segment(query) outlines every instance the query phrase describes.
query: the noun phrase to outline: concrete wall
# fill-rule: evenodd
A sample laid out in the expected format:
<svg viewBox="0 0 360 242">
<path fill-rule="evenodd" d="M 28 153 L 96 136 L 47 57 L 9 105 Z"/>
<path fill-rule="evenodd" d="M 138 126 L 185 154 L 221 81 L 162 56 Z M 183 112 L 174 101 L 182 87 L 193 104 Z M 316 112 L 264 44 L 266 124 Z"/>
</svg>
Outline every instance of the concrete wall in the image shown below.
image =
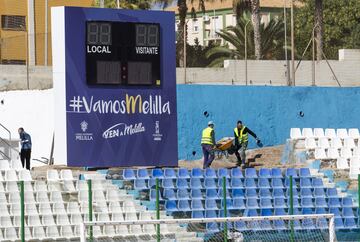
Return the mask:
<svg viewBox="0 0 360 242">
<path fill-rule="evenodd" d="M 217 140 L 223 137 L 232 135 L 237 120 L 241 120 L 260 137 L 265 146 L 283 144 L 289 136 L 291 127 L 354 128 L 360 128 L 360 88 L 337 88 L 315 87 L 266 87 L 254 86 L 250 87 L 240 86 L 198 85 L 178 85 L 178 121 L 179 159 L 199 159 L 202 155 L 200 147 L 201 132 L 209 120 L 215 121 L 216 136 Z M 254 139 L 250 138 L 250 147 L 254 147 Z M 203 114 L 208 112 L 208 118 Z M 302 117 L 299 113 L 304 112 Z"/>
</svg>

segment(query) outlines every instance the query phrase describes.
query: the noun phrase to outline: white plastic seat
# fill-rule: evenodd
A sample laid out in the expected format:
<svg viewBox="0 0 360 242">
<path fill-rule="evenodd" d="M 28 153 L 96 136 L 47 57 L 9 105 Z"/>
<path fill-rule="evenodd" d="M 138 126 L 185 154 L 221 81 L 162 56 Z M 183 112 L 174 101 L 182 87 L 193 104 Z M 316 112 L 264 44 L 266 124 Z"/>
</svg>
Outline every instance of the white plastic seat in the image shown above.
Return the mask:
<svg viewBox="0 0 360 242">
<path fill-rule="evenodd" d="M 30 192 L 30 191 L 33 192 L 33 188 L 32 183 L 31 181 L 27 181 L 25 182 L 24 183 L 24 190 Z"/>
<path fill-rule="evenodd" d="M 6 229 L 5 227 L 4 234 L 4 238 L 5 240 L 9 240 L 13 241 L 14 240 L 18 240 L 19 238 L 16 230 L 15 227 L 7 227 Z"/>
<path fill-rule="evenodd" d="M 132 213 L 136 212 L 135 206 L 132 200 L 125 200 L 123 203 L 122 210 L 123 208 L 124 213 Z"/>
<path fill-rule="evenodd" d="M 34 184 L 34 190 L 37 191 L 47 191 L 47 186 L 45 181 L 36 180 Z"/>
<path fill-rule="evenodd" d="M 346 158 L 351 158 L 352 156 L 352 152 L 350 148 L 341 148 L 340 152 L 340 156 Z"/>
<path fill-rule="evenodd" d="M 4 178 L 1 171 L 0 172 L 0 182 L 4 181 Z M 0 163 L 1 163 L 1 162 L 0 161 Z"/>
<path fill-rule="evenodd" d="M 24 170 L 24 169 L 20 160 L 11 160 L 10 165 L 11 169 L 18 171 Z"/>
<path fill-rule="evenodd" d="M 58 214 L 56 217 L 56 224 L 59 225 L 70 225 L 70 222 L 67 214 L 65 213 L 63 214 Z"/>
<path fill-rule="evenodd" d="M 9 203 L 14 204 L 19 203 L 20 201 L 20 194 L 17 192 L 9 192 L 8 199 Z"/>
<path fill-rule="evenodd" d="M 60 236 L 62 237 L 66 237 L 64 238 L 70 239 L 75 237 L 74 234 L 74 233 L 71 226 L 69 225 L 63 225 L 65 226 L 61 226 L 60 229 Z"/>
<path fill-rule="evenodd" d="M 5 180 L 8 181 L 18 181 L 18 177 L 15 170 L 6 170 L 5 173 Z"/>
<path fill-rule="evenodd" d="M 151 236 L 155 235 L 156 233 L 156 226 L 153 224 L 145 224 L 143 225 L 142 226 L 143 232 L 150 235 Z"/>
<path fill-rule="evenodd" d="M 31 181 L 33 180 L 31 175 L 30 171 L 25 169 L 26 170 L 20 170 L 19 173 L 19 180 L 22 181 Z"/>
<path fill-rule="evenodd" d="M 293 139 L 300 139 L 304 137 L 302 136 L 300 128 L 291 128 L 290 131 L 290 138 Z"/>
<path fill-rule="evenodd" d="M 61 180 L 74 180 L 74 178 L 71 170 L 67 169 L 62 170 L 60 172 L 60 176 Z"/>
<path fill-rule="evenodd" d="M 360 158 L 356 157 L 354 157 L 350 159 L 350 170 L 349 175 L 350 179 L 356 179 L 358 178 L 358 174 L 360 174 Z"/>
<path fill-rule="evenodd" d="M 137 213 L 135 212 L 127 212 L 125 215 L 125 220 L 127 221 L 131 221 L 138 220 Z"/>
<path fill-rule="evenodd" d="M 63 202 L 62 193 L 59 191 L 52 191 L 50 194 L 50 201 L 53 202 Z"/>
<path fill-rule="evenodd" d="M 32 240 L 32 235 L 29 227 L 25 227 L 24 230 L 25 234 L 25 238 L 28 240 Z M 18 232 L 18 237 L 21 238 L 21 229 L 19 229 Z"/>
<path fill-rule="evenodd" d="M 151 212 L 147 211 L 142 211 L 141 213 L 140 211 L 139 220 L 151 220 L 153 219 L 151 215 Z"/>
<path fill-rule="evenodd" d="M 97 219 L 97 221 L 106 222 L 110 221 L 110 218 L 108 213 L 99 213 Z"/>
<path fill-rule="evenodd" d="M 93 181 L 92 182 L 92 189 L 95 190 L 101 190 L 101 191 L 105 190 L 103 184 L 102 185 L 103 181 L 101 180 L 95 180 Z"/>
<path fill-rule="evenodd" d="M 80 203 L 80 209 L 81 213 L 88 213 L 89 209 L 89 205 L 88 202 L 84 202 L 86 201 Z"/>
<path fill-rule="evenodd" d="M 42 239 L 46 238 L 46 235 L 43 227 L 41 226 L 35 226 L 37 227 L 33 227 L 33 231 L 32 231 L 33 233 L 32 234 L 34 239 L 42 240 Z"/>
<path fill-rule="evenodd" d="M 53 169 L 49 169 L 48 171 L 47 169 L 47 180 L 50 181 L 59 181 L 59 176 L 58 171 Z"/>
<path fill-rule="evenodd" d="M 56 181 L 49 181 L 47 185 L 47 190 L 50 191 L 61 191 L 63 190 L 62 185 L 60 182 Z"/>
<path fill-rule="evenodd" d="M 94 211 L 98 213 L 107 213 L 109 212 L 108 208 L 107 203 L 106 201 L 102 201 L 100 202 L 96 202 L 96 204 L 92 207 L 94 207 Z"/>
<path fill-rule="evenodd" d="M 0 193 L 6 192 L 5 191 L 5 190 L 2 182 L 0 180 Z M 1 173 L 1 172 L 0 171 L 0 173 Z"/>
<path fill-rule="evenodd" d="M 337 165 L 337 169 L 349 169 L 349 164 L 347 159 L 343 157 L 339 157 L 337 160 L 336 167 Z"/>
<path fill-rule="evenodd" d="M 144 233 L 142 229 L 141 225 L 130 225 L 129 227 L 130 233 L 136 236 L 143 235 Z"/>
<path fill-rule="evenodd" d="M 123 213 L 123 211 L 119 203 L 120 202 L 117 202 L 113 201 L 109 203 L 109 211 L 112 213 Z"/>
<path fill-rule="evenodd" d="M 81 202 L 87 202 L 88 200 L 88 191 L 83 190 L 79 190 L 78 195 L 78 200 Z"/>
<path fill-rule="evenodd" d="M 106 201 L 103 191 L 99 190 L 99 191 L 93 193 L 93 201 L 97 202 Z"/>
<path fill-rule="evenodd" d="M 328 149 L 330 146 L 328 138 L 324 137 L 320 138 L 319 138 L 318 142 L 318 146 L 319 148 Z"/>
<path fill-rule="evenodd" d="M 314 128 L 314 137 L 318 139 L 323 138 L 325 136 L 324 131 L 324 129 L 322 128 Z"/>
<path fill-rule="evenodd" d="M 338 137 L 336 135 L 335 129 L 332 129 L 329 128 L 325 129 L 325 137 L 333 139 L 332 138 Z"/>
<path fill-rule="evenodd" d="M 3 203 L 7 204 L 7 200 L 6 195 L 4 192 L 0 192 L 0 203 Z"/>
<path fill-rule="evenodd" d="M 24 202 L 27 203 L 35 203 L 35 200 L 33 191 L 29 191 L 25 190 L 24 195 Z"/>
<path fill-rule="evenodd" d="M 25 214 L 28 215 L 37 215 L 38 213 L 36 206 L 34 203 L 26 203 L 25 206 Z"/>
<path fill-rule="evenodd" d="M 73 224 L 77 225 L 81 223 L 83 223 L 83 218 L 81 214 L 71 214 L 70 216 L 70 220 L 71 224 L 72 224 L 75 225 Z"/>
<path fill-rule="evenodd" d="M 21 209 L 19 201 L 18 203 L 11 204 L 10 207 L 10 214 L 13 215 L 19 215 L 19 217 L 21 213 Z"/>
<path fill-rule="evenodd" d="M 337 137 L 335 137 L 331 139 L 330 143 L 330 147 L 336 148 L 339 149 L 343 147 L 341 139 Z"/>
<path fill-rule="evenodd" d="M 78 180 L 77 182 L 76 180 L 76 189 L 80 191 L 81 190 L 87 191 L 88 189 L 88 183 L 87 185 L 86 181 L 82 180 Z"/>
<path fill-rule="evenodd" d="M 340 137 L 338 138 L 344 139 L 349 137 L 346 129 L 337 129 L 336 132 L 337 137 Z"/>
<path fill-rule="evenodd" d="M 67 213 L 70 214 L 80 213 L 80 209 L 78 203 L 73 201 L 71 203 L 70 201 L 67 205 Z"/>
<path fill-rule="evenodd" d="M 359 139 L 360 137 L 359 129 L 357 128 L 352 128 L 348 130 L 349 134 L 349 138 L 350 137 L 354 139 Z"/>
<path fill-rule="evenodd" d="M 21 227 L 21 216 L 13 216 L 13 225 L 16 227 Z M 25 226 L 27 226 L 27 222 L 25 219 L 24 223 L 25 221 Z"/>
<path fill-rule="evenodd" d="M 52 211 L 49 203 L 40 203 L 39 206 L 39 214 L 45 215 L 50 214 L 52 214 Z"/>
<path fill-rule="evenodd" d="M 5 216 L 1 215 L 0 220 L 1 227 L 13 227 L 12 220 L 11 222 L 11 217 L 9 216 Z"/>
<path fill-rule="evenodd" d="M 0 204 L 0 208 L 1 214 L 0 216 L 8 216 L 10 215 L 9 212 L 7 204 L 7 202 L 2 203 L 1 201 Z"/>
<path fill-rule="evenodd" d="M 120 234 L 124 236 L 130 235 L 129 229 L 127 225 L 116 225 L 115 227 L 117 234 Z"/>
<path fill-rule="evenodd" d="M 316 150 L 315 148 L 315 154 L 314 152 L 315 159 L 319 159 L 321 160 L 323 159 L 327 159 L 327 156 L 325 150 L 321 148 L 317 148 Z"/>
<path fill-rule="evenodd" d="M 52 214 L 52 213 L 48 214 L 43 214 L 42 217 L 42 222 L 43 226 L 49 226 L 56 225 L 55 222 L 54 218 Z"/>
<path fill-rule="evenodd" d="M 39 203 L 47 203 L 49 202 L 48 193 L 45 191 L 40 191 L 36 193 L 36 201 Z"/>
<path fill-rule="evenodd" d="M 27 218 L 27 223 L 32 226 L 40 226 L 42 225 L 40 219 L 39 215 L 29 215 Z"/>
<path fill-rule="evenodd" d="M 53 203 L 53 213 L 56 214 L 66 214 L 66 211 L 63 203 L 61 202 L 56 202 L 58 203 Z"/>
<path fill-rule="evenodd" d="M 63 183 L 64 185 L 64 190 L 69 192 L 73 192 L 77 190 L 76 189 L 74 185 L 74 182 L 72 181 L 66 180 L 65 179 Z"/>
<path fill-rule="evenodd" d="M 47 226 L 46 229 L 46 236 L 53 239 L 59 238 L 60 236 L 57 226 Z"/>
<path fill-rule="evenodd" d="M 106 192 L 106 200 L 109 201 L 117 201 L 121 200 L 119 198 L 118 189 L 108 189 Z"/>
<path fill-rule="evenodd" d="M 348 137 L 344 139 L 344 147 L 349 148 L 355 148 L 355 143 L 353 138 L 349 137 Z"/>
<path fill-rule="evenodd" d="M 103 234 L 101 230 L 101 227 L 99 226 L 93 226 L 93 236 L 97 238 L 99 238 L 103 236 Z"/>
<path fill-rule="evenodd" d="M 312 128 L 303 128 L 302 131 L 302 136 L 305 138 L 313 138 L 314 136 Z"/>
<path fill-rule="evenodd" d="M 360 157 L 360 147 L 355 147 L 353 150 L 353 156 L 356 157 Z"/>
<path fill-rule="evenodd" d="M 18 185 L 16 181 L 7 181 L 5 187 L 7 189 L 4 189 L 8 192 L 17 192 L 17 193 L 19 192 L 19 188 Z"/>
<path fill-rule="evenodd" d="M 340 156 L 339 155 L 338 149 L 334 148 L 329 148 L 327 154 L 327 158 L 330 159 L 336 159 Z"/>
<path fill-rule="evenodd" d="M 112 213 L 111 218 L 112 221 L 125 221 L 124 218 L 124 217 L 123 213 Z"/>
<path fill-rule="evenodd" d="M 305 141 L 305 148 L 308 150 L 312 150 L 316 148 L 317 148 L 317 146 L 316 142 L 314 138 L 306 138 Z"/>
<path fill-rule="evenodd" d="M 10 165 L 8 161 L 4 160 L 3 159 L 0 163 L 0 170 L 5 170 L 5 171 L 10 169 Z"/>
<path fill-rule="evenodd" d="M 103 229 L 104 229 L 104 235 L 108 236 L 113 237 L 117 236 L 117 234 L 115 230 L 115 227 L 112 225 L 105 225 Z"/>
</svg>

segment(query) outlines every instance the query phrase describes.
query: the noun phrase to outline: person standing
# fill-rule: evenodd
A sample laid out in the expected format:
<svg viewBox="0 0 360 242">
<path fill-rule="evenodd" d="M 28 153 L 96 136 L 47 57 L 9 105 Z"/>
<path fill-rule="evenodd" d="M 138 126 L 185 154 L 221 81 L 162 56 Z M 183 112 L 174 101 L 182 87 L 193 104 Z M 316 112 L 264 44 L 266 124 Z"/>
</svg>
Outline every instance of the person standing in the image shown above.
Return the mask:
<svg viewBox="0 0 360 242">
<path fill-rule="evenodd" d="M 262 143 L 255 133 L 248 128 L 239 120 L 237 123 L 237 125 L 234 129 L 235 145 L 235 150 L 236 148 L 235 154 L 237 158 L 238 166 L 242 166 L 241 165 L 245 166 L 246 158 L 246 152 L 245 154 L 248 144 L 248 133 L 256 139 L 257 144 L 258 144 Z"/>
<path fill-rule="evenodd" d="M 18 129 L 18 132 L 20 136 L 21 148 L 20 156 L 23 167 L 27 169 L 28 170 L 30 170 L 30 166 L 31 152 L 32 147 L 31 136 L 27 133 L 25 131 L 22 127 Z"/>
<path fill-rule="evenodd" d="M 204 161 L 203 166 L 204 169 L 210 166 L 215 157 L 215 155 L 213 150 L 216 144 L 215 139 L 214 123 L 213 121 L 209 121 L 208 123 L 208 127 L 204 129 L 203 128 L 202 135 L 201 144 L 204 157 Z"/>
</svg>

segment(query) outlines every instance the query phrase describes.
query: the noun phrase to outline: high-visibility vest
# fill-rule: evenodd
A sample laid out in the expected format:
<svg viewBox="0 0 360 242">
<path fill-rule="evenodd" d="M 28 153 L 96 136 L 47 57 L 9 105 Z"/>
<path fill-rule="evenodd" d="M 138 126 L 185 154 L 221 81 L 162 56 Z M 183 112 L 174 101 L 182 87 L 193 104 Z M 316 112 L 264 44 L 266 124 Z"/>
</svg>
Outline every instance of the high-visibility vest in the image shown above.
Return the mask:
<svg viewBox="0 0 360 242">
<path fill-rule="evenodd" d="M 201 144 L 205 144 L 214 145 L 211 134 L 213 130 L 213 129 L 214 128 L 209 127 L 205 128 L 202 132 L 202 135 Z"/>
<path fill-rule="evenodd" d="M 246 127 L 247 126 L 243 126 L 241 130 L 240 129 L 240 133 L 239 135 L 238 129 L 236 126 L 234 129 L 235 134 L 238 139 L 240 145 L 241 144 L 247 142 L 248 142 L 248 133 L 246 133 L 244 134 L 243 132 Z"/>
</svg>

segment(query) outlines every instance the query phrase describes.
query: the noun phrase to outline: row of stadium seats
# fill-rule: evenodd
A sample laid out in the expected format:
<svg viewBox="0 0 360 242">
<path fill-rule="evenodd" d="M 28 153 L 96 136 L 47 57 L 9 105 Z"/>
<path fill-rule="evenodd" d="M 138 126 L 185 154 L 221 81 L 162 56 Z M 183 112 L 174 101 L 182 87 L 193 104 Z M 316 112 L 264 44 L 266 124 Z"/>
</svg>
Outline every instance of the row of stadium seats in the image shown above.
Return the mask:
<svg viewBox="0 0 360 242">
<path fill-rule="evenodd" d="M 352 138 L 346 138 L 342 141 L 340 138 L 336 137 L 329 140 L 328 138 L 321 138 L 317 140 L 314 138 L 306 138 L 305 141 L 305 148 L 309 150 L 313 150 L 317 148 L 327 149 L 331 148 L 338 149 L 345 148 L 354 149 L 355 154 L 359 154 L 360 150 L 359 146 L 360 142 L 354 142 L 356 141 Z"/>
<path fill-rule="evenodd" d="M 329 128 L 325 129 L 325 133 L 323 128 L 303 128 L 302 130 L 299 128 L 291 128 L 290 131 L 290 137 L 291 139 L 295 139 L 314 138 L 319 139 L 324 137 L 332 139 L 337 137 L 341 139 L 345 139 L 349 137 L 354 139 L 358 139 L 360 138 L 360 134 L 358 129 L 356 128 L 348 129 L 350 130 L 344 129 L 337 129 L 337 130 Z"/>
</svg>

